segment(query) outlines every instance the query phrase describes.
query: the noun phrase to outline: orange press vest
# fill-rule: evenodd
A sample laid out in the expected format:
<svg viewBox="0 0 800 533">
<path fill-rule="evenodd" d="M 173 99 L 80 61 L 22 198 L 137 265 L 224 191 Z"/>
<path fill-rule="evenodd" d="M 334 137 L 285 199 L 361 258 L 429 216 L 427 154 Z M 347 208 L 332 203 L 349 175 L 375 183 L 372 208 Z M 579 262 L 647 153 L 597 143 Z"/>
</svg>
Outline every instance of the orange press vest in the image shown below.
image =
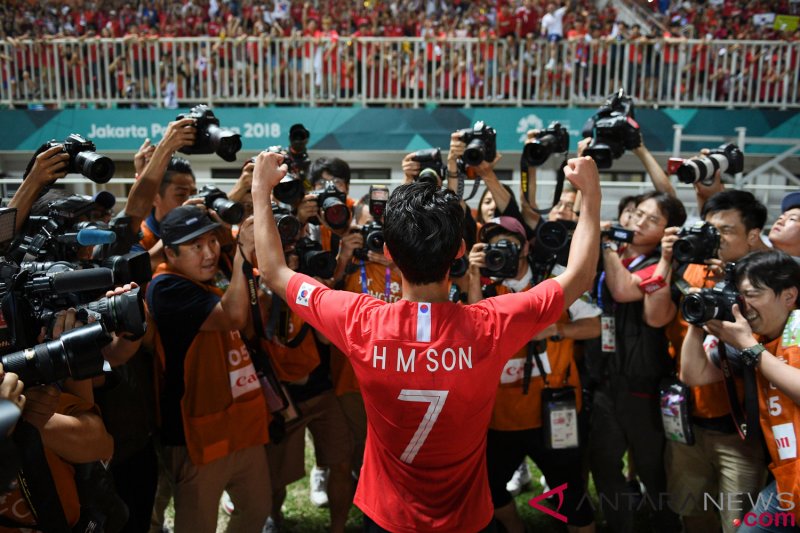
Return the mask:
<svg viewBox="0 0 800 533">
<path fill-rule="evenodd" d="M 541 407 L 542 390 L 545 388 L 543 376 L 539 375 L 532 375 L 527 395 L 522 393 L 523 367 L 527 354 L 527 345 L 506 362 L 497 392 L 490 428 L 501 431 L 512 431 L 538 428 L 542 426 Z M 548 386 L 554 388 L 570 385 L 575 387 L 577 410 L 581 409 L 581 388 L 579 375 L 574 358 L 574 339 L 564 339 L 555 342 L 549 339 L 546 342 L 546 354 L 539 354 L 544 366 L 546 357 L 550 367 L 547 373 Z M 496 287 L 498 295 L 508 294 L 511 290 L 499 283 Z M 569 316 L 566 309 L 556 323 L 561 324 L 569 323 Z M 534 374 L 536 371 L 536 362 L 534 358 Z"/>
<path fill-rule="evenodd" d="M 776 480 L 778 491 L 778 501 L 781 507 L 788 510 L 790 500 L 794 505 L 792 513 L 800 523 L 800 461 L 798 461 L 798 428 L 800 424 L 800 406 L 774 386 L 757 371 L 760 423 L 765 440 L 772 461 L 769 468 Z M 765 345 L 768 351 L 790 366 L 800 369 L 800 310 L 794 310 L 790 315 L 785 326 L 782 336 Z"/>
<path fill-rule="evenodd" d="M 242 449 L 268 443 L 267 414 L 263 393 L 247 349 L 238 331 L 201 331 L 197 333 L 186 353 L 184 365 L 184 394 L 180 404 L 188 454 L 194 465 L 204 465 Z M 153 280 L 162 275 L 173 275 L 189 279 L 162 263 L 155 272 Z M 156 343 L 156 352 L 163 369 L 165 364 L 165 354 L 159 338 Z M 222 296 L 220 289 L 190 280 L 201 289 Z"/>
</svg>

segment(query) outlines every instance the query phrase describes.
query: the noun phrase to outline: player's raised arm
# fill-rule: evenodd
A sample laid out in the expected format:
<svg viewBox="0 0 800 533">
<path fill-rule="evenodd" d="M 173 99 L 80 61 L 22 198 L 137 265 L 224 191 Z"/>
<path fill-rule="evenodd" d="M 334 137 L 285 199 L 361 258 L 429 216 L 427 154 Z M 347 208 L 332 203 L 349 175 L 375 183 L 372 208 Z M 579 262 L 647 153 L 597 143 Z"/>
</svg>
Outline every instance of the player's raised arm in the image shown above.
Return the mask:
<svg viewBox="0 0 800 533">
<path fill-rule="evenodd" d="M 601 194 L 598 171 L 595 162 L 589 157 L 571 158 L 564 170 L 565 176 L 582 195 L 581 212 L 572 240 L 567 267 L 563 273 L 554 279 L 563 287 L 565 306 L 569 306 L 586 291 L 590 290 L 594 279 L 598 260 L 600 240 L 600 216 Z"/>
<path fill-rule="evenodd" d="M 257 260 L 262 279 L 273 292 L 285 300 L 287 285 L 294 272 L 287 266 L 279 233 L 274 218 L 271 203 L 272 188 L 287 174 L 287 167 L 283 162 L 283 155 L 267 152 L 261 152 L 256 159 L 251 191 L 253 199 L 255 221 L 255 243 Z"/>
</svg>

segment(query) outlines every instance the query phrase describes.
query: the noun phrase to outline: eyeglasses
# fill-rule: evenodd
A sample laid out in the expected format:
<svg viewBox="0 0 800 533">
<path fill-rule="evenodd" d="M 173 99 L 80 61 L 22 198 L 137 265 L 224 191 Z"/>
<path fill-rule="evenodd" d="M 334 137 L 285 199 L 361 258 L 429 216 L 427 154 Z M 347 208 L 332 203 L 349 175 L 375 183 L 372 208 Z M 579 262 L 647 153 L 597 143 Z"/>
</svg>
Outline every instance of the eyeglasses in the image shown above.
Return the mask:
<svg viewBox="0 0 800 533">
<path fill-rule="evenodd" d="M 648 224 L 655 225 L 653 226 L 665 225 L 666 221 L 661 217 L 654 215 L 649 215 L 641 210 L 636 210 L 632 216 L 634 222 L 642 222 Z"/>
</svg>

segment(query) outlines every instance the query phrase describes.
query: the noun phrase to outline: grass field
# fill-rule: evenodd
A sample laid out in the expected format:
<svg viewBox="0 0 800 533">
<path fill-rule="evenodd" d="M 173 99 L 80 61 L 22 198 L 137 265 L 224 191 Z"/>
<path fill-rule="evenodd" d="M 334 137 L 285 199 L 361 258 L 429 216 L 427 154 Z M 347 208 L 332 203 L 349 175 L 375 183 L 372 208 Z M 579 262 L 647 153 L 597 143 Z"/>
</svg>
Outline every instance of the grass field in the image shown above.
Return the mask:
<svg viewBox="0 0 800 533">
<path fill-rule="evenodd" d="M 287 499 L 283 507 L 284 521 L 281 533 L 323 533 L 328 531 L 329 514 L 327 508 L 317 508 L 309 502 L 309 477 L 289 485 Z M 517 508 L 528 529 L 537 533 L 566 532 L 567 528 L 564 524 L 540 511 L 531 507 L 528 503 L 530 499 L 542 493 L 542 488 L 538 481 L 541 473 L 529 459 L 532 480 L 531 487 L 515 498 Z M 362 532 L 362 513 L 354 505 L 350 511 L 347 526 L 347 533 Z M 306 471 L 309 473 L 314 464 L 313 447 L 307 434 L 305 453 Z M 638 511 L 636 519 L 637 531 L 649 531 L 645 511 Z M 220 508 L 217 527 L 218 532 L 225 531 L 229 517 Z M 608 532 L 600 513 L 596 513 L 597 532 Z M 598 508 L 598 500 L 594 486 L 591 481 L 589 488 L 593 506 Z M 171 505 L 167 512 L 166 525 L 171 528 L 174 514 Z"/>
</svg>

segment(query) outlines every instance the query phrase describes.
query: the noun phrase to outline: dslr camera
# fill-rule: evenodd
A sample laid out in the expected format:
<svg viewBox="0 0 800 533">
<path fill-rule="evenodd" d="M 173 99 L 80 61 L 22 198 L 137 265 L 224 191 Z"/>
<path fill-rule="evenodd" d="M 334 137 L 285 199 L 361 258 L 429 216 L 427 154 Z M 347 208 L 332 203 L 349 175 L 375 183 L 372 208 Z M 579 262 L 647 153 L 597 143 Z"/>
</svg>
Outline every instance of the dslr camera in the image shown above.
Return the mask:
<svg viewBox="0 0 800 533">
<path fill-rule="evenodd" d="M 444 179 L 445 173 L 445 168 L 441 155 L 441 151 L 438 147 L 429 149 L 419 150 L 414 153 L 413 161 L 420 163 L 420 169 L 419 174 L 415 177 L 415 181 L 432 183 L 438 187 Z"/>
<path fill-rule="evenodd" d="M 496 132 L 494 128 L 488 126 L 482 121 L 477 121 L 472 128 L 461 129 L 457 132 L 460 136 L 461 141 L 467 145 L 461 158 L 462 162 L 468 166 L 478 166 L 482 161 L 493 162 L 497 156 L 496 144 Z"/>
<path fill-rule="evenodd" d="M 219 119 L 215 116 L 211 109 L 204 105 L 198 105 L 191 109 L 189 113 L 177 115 L 177 121 L 186 118 L 195 119 L 196 139 L 192 146 L 182 148 L 178 151 L 188 155 L 197 154 L 208 154 L 215 153 L 225 161 L 231 162 L 236 160 L 236 154 L 242 148 L 241 136 L 232 130 L 220 127 Z"/>
<path fill-rule="evenodd" d="M 708 155 L 702 155 L 688 159 L 670 159 L 669 164 L 670 173 L 676 174 L 680 182 L 688 184 L 699 183 L 708 186 L 712 185 L 717 169 L 721 173 L 736 174 L 743 171 L 744 157 L 743 153 L 738 146 L 732 143 L 720 145 L 716 150 L 710 151 Z"/>
<path fill-rule="evenodd" d="M 712 225 L 706 222 L 698 222 L 687 228 L 683 228 L 678 234 L 679 239 L 673 244 L 673 257 L 680 263 L 687 263 L 704 264 L 706 260 L 717 257 L 720 244 L 720 235 L 717 229 Z"/>
<path fill-rule="evenodd" d="M 486 267 L 480 269 L 481 276 L 503 279 L 513 278 L 517 276 L 521 249 L 517 244 L 506 239 L 502 239 L 497 242 L 492 244 L 487 244 L 483 250 L 485 254 L 485 261 Z"/>
<path fill-rule="evenodd" d="M 67 173 L 79 173 L 96 183 L 106 183 L 112 178 L 115 171 L 115 164 L 110 158 L 97 153 L 95 144 L 79 135 L 72 133 L 62 142 L 63 152 L 69 155 Z M 54 140 L 47 142 L 46 149 L 51 148 L 59 143 Z"/>
<path fill-rule="evenodd" d="M 714 287 L 701 289 L 700 292 L 687 295 L 681 304 L 681 314 L 687 322 L 694 325 L 701 326 L 711 320 L 716 320 L 736 322 L 732 312 L 732 306 L 737 303 L 741 308 L 742 302 L 734 281 L 734 265 L 729 263 L 726 267 L 725 279 L 718 283 Z"/>
<path fill-rule="evenodd" d="M 540 166 L 554 153 L 568 152 L 569 146 L 569 132 L 558 122 L 552 122 L 547 129 L 540 131 L 536 136 L 533 142 L 525 144 L 523 151 L 523 157 L 529 166 Z"/>
<path fill-rule="evenodd" d="M 379 254 L 383 254 L 384 239 L 382 221 L 389 195 L 388 187 L 381 185 L 374 185 L 370 187 L 369 196 L 369 211 L 374 220 L 363 226 L 360 231 L 364 240 L 364 247 L 354 250 L 355 257 L 362 260 L 367 260 L 369 250 Z"/>
<path fill-rule="evenodd" d="M 323 279 L 327 279 L 333 277 L 336 265 L 336 261 L 332 253 L 323 251 L 321 244 L 318 242 L 306 237 L 298 240 L 295 246 L 295 252 L 298 256 L 299 260 L 299 265 L 298 272 L 313 277 L 318 277 Z"/>
<path fill-rule="evenodd" d="M 641 137 L 638 124 L 634 118 L 634 112 L 633 99 L 621 90 L 613 94 L 585 124 L 583 130 L 583 137 L 592 137 L 592 141 L 583 154 L 592 157 L 600 169 L 606 169 L 611 168 L 613 160 L 622 156 L 626 149 L 633 149 L 641 146 Z"/>
<path fill-rule="evenodd" d="M 278 146 L 269 147 L 268 151 L 283 155 L 288 168 L 287 174 L 273 190 L 276 199 L 281 202 L 295 207 L 300 203 L 310 187 L 307 178 L 310 165 L 310 161 L 307 151 L 307 145 L 310 135 L 309 131 L 301 124 L 295 124 L 290 128 L 288 149 Z"/>
<path fill-rule="evenodd" d="M 319 190 L 311 191 L 316 197 L 319 208 L 326 223 L 333 229 L 341 229 L 347 227 L 350 221 L 351 214 L 346 202 L 346 194 L 338 189 L 333 183 L 327 182 L 324 188 Z M 312 223 L 319 223 L 319 220 L 315 221 L 311 220 Z"/>
<path fill-rule="evenodd" d="M 280 206 L 272 201 L 272 207 L 273 215 L 283 246 L 296 240 L 301 228 L 300 221 L 292 214 L 290 210 Z"/>
<path fill-rule="evenodd" d="M 217 187 L 205 184 L 193 198 L 202 198 L 206 207 L 213 210 L 228 224 L 239 224 L 242 220 L 244 216 L 244 206 L 240 203 L 229 200 L 226 194 Z"/>
</svg>

